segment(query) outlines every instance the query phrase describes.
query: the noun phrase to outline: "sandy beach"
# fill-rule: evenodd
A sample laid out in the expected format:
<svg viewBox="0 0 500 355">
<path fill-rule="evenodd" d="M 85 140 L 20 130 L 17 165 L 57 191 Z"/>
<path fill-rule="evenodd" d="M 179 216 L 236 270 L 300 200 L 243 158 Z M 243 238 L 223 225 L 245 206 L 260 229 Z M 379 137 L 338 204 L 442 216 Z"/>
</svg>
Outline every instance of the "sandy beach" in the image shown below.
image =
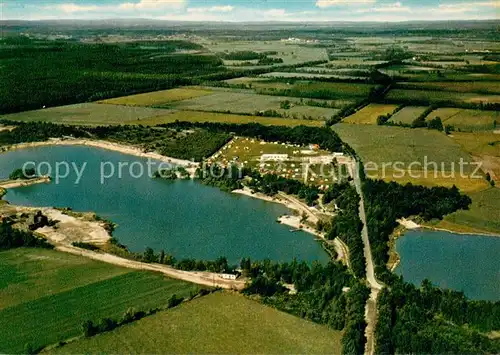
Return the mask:
<svg viewBox="0 0 500 355">
<path fill-rule="evenodd" d="M 46 146 L 53 146 L 57 145 L 66 146 L 73 146 L 77 145 L 94 147 L 118 152 L 143 158 L 148 158 L 164 162 L 187 167 L 198 167 L 200 163 L 164 156 L 155 152 L 144 152 L 141 148 L 133 146 L 99 140 L 79 139 L 52 139 L 48 141 L 23 143 L 2 147 L 3 151 L 7 151 Z"/>
</svg>

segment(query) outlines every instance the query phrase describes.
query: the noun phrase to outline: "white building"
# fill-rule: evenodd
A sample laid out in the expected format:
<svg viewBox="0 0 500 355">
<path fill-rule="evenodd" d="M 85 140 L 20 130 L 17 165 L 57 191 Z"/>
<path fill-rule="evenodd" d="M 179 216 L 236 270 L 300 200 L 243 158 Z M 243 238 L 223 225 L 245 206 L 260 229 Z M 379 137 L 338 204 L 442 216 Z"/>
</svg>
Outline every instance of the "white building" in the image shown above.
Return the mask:
<svg viewBox="0 0 500 355">
<path fill-rule="evenodd" d="M 284 161 L 288 160 L 288 154 L 262 154 L 260 158 L 261 161 Z"/>
<path fill-rule="evenodd" d="M 236 280 L 237 276 L 238 275 L 233 274 L 229 274 L 223 273 L 218 275 L 220 276 L 218 277 L 221 277 L 223 279 L 232 280 Z"/>
</svg>

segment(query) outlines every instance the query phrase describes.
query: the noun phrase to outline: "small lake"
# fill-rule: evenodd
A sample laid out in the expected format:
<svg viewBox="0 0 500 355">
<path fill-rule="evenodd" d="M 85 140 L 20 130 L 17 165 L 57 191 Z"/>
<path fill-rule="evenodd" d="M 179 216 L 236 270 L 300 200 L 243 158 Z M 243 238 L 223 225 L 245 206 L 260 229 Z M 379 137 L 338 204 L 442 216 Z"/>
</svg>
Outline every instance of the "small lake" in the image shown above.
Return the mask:
<svg viewBox="0 0 500 355">
<path fill-rule="evenodd" d="M 462 291 L 471 299 L 500 300 L 500 237 L 493 237 L 473 235 L 464 235 L 438 231 L 415 230 L 406 232 L 396 243 L 396 249 L 401 257 L 401 262 L 395 273 L 402 275 L 408 281 L 418 285 L 426 278 L 439 287 Z"/>
<path fill-rule="evenodd" d="M 226 256 L 230 263 L 238 263 L 241 257 L 249 257 L 253 260 L 270 259 L 276 261 L 290 261 L 294 258 L 310 262 L 315 260 L 326 262 L 330 259 L 319 242 L 315 241 L 313 236 L 301 231 L 291 233 L 289 227 L 276 223 L 276 217 L 291 212 L 284 206 L 230 193 L 192 181 L 167 181 L 149 178 L 147 174 L 138 178 L 141 164 L 146 172 L 148 160 L 111 151 L 82 146 L 49 146 L 26 149 L 0 154 L 0 178 L 7 178 L 12 171 L 29 161 L 49 163 L 39 170 L 44 174 L 49 164 L 54 171 L 57 162 L 71 162 L 80 171 L 86 162 L 81 181 L 76 185 L 77 174 L 72 166 L 67 178 L 61 179 L 57 185 L 54 180 L 49 184 L 34 185 L 10 190 L 4 198 L 14 205 L 70 207 L 77 211 L 91 211 L 119 225 L 113 235 L 133 251 L 142 251 L 148 246 L 158 252 L 162 249 L 178 258 L 214 259 L 220 256 Z M 101 170 L 110 176 L 111 166 L 115 166 L 115 176 L 101 182 Z M 117 175 L 119 163 L 135 164 L 132 170 L 123 167 L 121 176 Z M 60 164 L 60 171 L 65 173 L 65 168 Z"/>
</svg>

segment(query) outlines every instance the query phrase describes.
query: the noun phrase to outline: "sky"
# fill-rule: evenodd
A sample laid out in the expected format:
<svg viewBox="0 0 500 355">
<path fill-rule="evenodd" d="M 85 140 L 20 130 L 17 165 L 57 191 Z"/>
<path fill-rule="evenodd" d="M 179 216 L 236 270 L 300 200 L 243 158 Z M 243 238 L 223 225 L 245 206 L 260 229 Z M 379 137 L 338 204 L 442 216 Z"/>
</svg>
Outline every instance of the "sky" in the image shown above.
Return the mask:
<svg viewBox="0 0 500 355">
<path fill-rule="evenodd" d="M 240 22 L 280 21 L 285 22 L 364 21 L 392 22 L 401 21 L 487 19 L 500 19 L 500 0 L 480 0 L 476 1 L 464 0 L 299 0 L 0 0 L 0 20 L 96 19 L 123 18 L 146 18 L 162 20 L 195 21 L 217 21 Z"/>
</svg>

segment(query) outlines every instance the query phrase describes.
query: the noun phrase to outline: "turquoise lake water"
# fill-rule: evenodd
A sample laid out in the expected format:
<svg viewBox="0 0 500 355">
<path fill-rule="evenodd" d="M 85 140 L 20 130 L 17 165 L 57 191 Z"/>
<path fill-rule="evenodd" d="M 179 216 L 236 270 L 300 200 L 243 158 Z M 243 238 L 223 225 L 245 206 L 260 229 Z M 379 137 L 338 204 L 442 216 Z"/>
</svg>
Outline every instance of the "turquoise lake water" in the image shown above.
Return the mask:
<svg viewBox="0 0 500 355">
<path fill-rule="evenodd" d="M 463 291 L 465 295 L 473 299 L 500 300 L 500 237 L 492 237 L 473 235 L 463 235 L 437 231 L 414 230 L 406 232 L 404 236 L 397 240 L 396 248 L 401 257 L 401 262 L 395 272 L 402 275 L 406 280 L 418 285 L 426 278 L 439 287 Z"/>
<path fill-rule="evenodd" d="M 231 263 L 238 263 L 241 257 L 249 257 L 253 260 L 270 259 L 276 261 L 290 261 L 294 258 L 311 262 L 315 260 L 326 262 L 330 259 L 319 242 L 315 241 L 313 236 L 304 232 L 290 232 L 289 227 L 276 223 L 276 217 L 291 211 L 281 205 L 221 191 L 217 188 L 206 186 L 193 181 L 180 181 L 170 182 L 150 178 L 146 175 L 139 178 L 134 178 L 140 171 L 139 162 L 147 172 L 147 160 L 111 151 L 81 146 L 55 146 L 27 149 L 0 154 L 0 178 L 6 178 L 14 169 L 22 167 L 26 161 L 47 162 L 54 171 L 57 162 L 74 163 L 78 170 L 87 162 L 80 184 L 75 184 L 77 174 L 72 169 L 67 177 L 56 184 L 54 180 L 49 184 L 34 185 L 10 190 L 4 198 L 14 205 L 70 207 L 77 211 L 93 211 L 119 225 L 113 235 L 133 251 L 142 251 L 149 246 L 157 252 L 162 249 L 178 258 L 212 259 L 225 255 Z M 105 161 L 104 172 L 111 173 L 111 165 L 115 166 L 115 177 L 101 181 L 101 165 Z M 131 164 L 137 162 L 130 173 L 129 167 L 123 167 L 121 177 L 117 176 L 119 162 Z M 39 172 L 46 173 L 47 166 Z M 65 171 L 61 164 L 61 172 Z"/>
</svg>

